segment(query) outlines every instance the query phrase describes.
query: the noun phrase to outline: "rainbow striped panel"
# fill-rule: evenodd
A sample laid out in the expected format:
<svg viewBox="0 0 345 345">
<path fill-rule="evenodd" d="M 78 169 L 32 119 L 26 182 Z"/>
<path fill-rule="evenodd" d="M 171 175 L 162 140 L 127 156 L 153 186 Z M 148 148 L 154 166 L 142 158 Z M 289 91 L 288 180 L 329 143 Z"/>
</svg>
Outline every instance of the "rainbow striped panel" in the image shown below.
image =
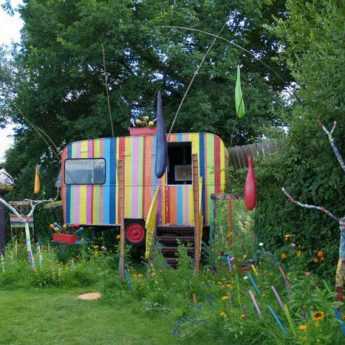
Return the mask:
<svg viewBox="0 0 345 345">
<path fill-rule="evenodd" d="M 67 145 L 61 155 L 62 165 L 62 193 L 65 222 L 69 224 L 92 225 L 119 225 L 117 206 L 118 187 L 117 182 L 117 159 L 123 159 L 125 168 L 125 218 L 132 219 L 145 219 L 149 209 L 153 195 L 158 186 L 162 186 L 158 204 L 158 224 L 194 225 L 193 208 L 193 190 L 192 185 L 168 185 L 166 175 L 159 180 L 154 175 L 155 147 L 155 140 L 153 136 L 134 136 L 130 137 L 106 138 L 79 141 Z M 208 133 L 176 133 L 168 136 L 168 142 L 192 142 L 192 153 L 198 155 L 200 175 L 203 181 L 202 192 L 202 207 L 205 224 L 209 224 L 212 220 L 213 210 L 210 195 L 215 192 L 223 192 L 225 188 L 227 159 L 228 155 L 223 142 L 218 136 Z M 74 159 L 76 158 L 104 158 L 106 162 L 106 179 L 104 185 L 64 185 L 64 163 L 66 159 Z"/>
</svg>

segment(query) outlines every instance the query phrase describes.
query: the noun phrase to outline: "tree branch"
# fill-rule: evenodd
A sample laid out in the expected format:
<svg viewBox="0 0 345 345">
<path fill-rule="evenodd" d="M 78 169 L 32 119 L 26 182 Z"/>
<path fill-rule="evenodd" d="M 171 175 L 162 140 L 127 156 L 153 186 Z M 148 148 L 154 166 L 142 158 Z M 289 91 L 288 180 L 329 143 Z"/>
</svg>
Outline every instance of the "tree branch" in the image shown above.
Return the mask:
<svg viewBox="0 0 345 345">
<path fill-rule="evenodd" d="M 339 222 L 339 220 L 333 213 L 321 206 L 312 205 L 308 204 L 302 203 L 296 200 L 288 193 L 284 187 L 283 186 L 282 190 L 289 200 L 291 202 L 303 208 L 311 209 L 315 209 L 326 214 L 330 217 L 338 222 Z"/>
<path fill-rule="evenodd" d="M 329 130 L 320 122 L 322 128 L 328 137 L 330 144 L 335 155 L 337 160 L 339 163 L 343 171 L 345 172 L 345 164 L 344 160 L 341 155 L 334 141 L 333 133 L 336 127 L 336 120 L 335 122 L 334 120 L 333 125 L 331 130 Z"/>
</svg>

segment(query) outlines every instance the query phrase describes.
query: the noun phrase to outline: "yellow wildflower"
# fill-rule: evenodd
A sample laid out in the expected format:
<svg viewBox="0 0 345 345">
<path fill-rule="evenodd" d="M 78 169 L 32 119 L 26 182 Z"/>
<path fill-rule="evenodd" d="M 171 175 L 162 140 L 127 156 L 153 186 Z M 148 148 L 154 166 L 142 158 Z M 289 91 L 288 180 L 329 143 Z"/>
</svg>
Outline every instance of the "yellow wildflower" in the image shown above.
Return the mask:
<svg viewBox="0 0 345 345">
<path fill-rule="evenodd" d="M 305 332 L 307 329 L 307 325 L 303 324 L 301 324 L 298 328 L 301 332 Z"/>
<path fill-rule="evenodd" d="M 117 240 L 120 240 L 120 235 L 119 233 L 116 237 Z"/>
<path fill-rule="evenodd" d="M 288 241 L 294 236 L 291 234 L 285 234 L 284 236 L 284 240 L 287 241 Z"/>
<path fill-rule="evenodd" d="M 316 311 L 318 312 L 314 312 L 313 315 L 313 320 L 316 321 L 320 321 L 324 319 L 325 315 L 326 314 L 322 311 Z"/>
<path fill-rule="evenodd" d="M 223 295 L 221 299 L 224 300 L 222 301 L 229 300 L 229 295 L 224 295 L 224 297 Z"/>
<path fill-rule="evenodd" d="M 288 258 L 288 254 L 285 252 L 283 253 L 282 253 L 280 257 L 282 261 L 283 260 L 286 260 Z"/>
<path fill-rule="evenodd" d="M 219 314 L 221 317 L 226 318 L 227 316 L 227 314 L 223 311 L 222 310 Z"/>
</svg>

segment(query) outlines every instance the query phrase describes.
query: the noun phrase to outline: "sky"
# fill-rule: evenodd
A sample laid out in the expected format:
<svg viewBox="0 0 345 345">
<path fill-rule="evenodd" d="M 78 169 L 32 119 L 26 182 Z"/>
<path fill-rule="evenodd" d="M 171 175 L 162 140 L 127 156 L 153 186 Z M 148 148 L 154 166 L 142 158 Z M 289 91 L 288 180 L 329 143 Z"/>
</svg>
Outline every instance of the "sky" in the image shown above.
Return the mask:
<svg viewBox="0 0 345 345">
<path fill-rule="evenodd" d="M 14 16 L 10 16 L 0 7 L 0 45 L 9 45 L 12 43 L 19 42 L 20 38 L 20 31 L 23 24 L 17 12 Z M 9 125 L 4 129 L 0 129 L 0 162 L 4 161 L 4 155 L 6 151 L 11 145 L 13 141 L 12 134 L 13 125 Z M 15 8 L 22 3 L 22 0 L 12 0 L 11 3 L 14 8 Z M 0 0 L 0 5 L 1 5 L 6 1 Z"/>
</svg>

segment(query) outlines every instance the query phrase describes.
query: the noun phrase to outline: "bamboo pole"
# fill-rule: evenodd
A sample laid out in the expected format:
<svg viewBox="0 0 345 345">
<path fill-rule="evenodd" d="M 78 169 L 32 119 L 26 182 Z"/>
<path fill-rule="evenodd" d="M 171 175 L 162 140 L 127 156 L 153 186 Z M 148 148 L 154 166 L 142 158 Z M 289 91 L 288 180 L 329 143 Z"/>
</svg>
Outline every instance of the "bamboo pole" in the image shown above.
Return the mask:
<svg viewBox="0 0 345 345">
<path fill-rule="evenodd" d="M 200 227 L 201 227 L 199 210 L 200 206 L 199 193 L 199 175 L 198 156 L 195 154 L 192 155 L 193 169 L 193 190 L 194 212 L 194 224 L 195 228 L 194 233 L 194 270 L 197 274 L 200 270 L 201 248 L 201 237 L 200 239 L 201 234 Z"/>
<path fill-rule="evenodd" d="M 124 199 L 125 199 L 124 194 L 124 160 L 117 160 L 118 183 L 119 188 L 118 193 L 119 204 L 118 213 L 118 217 L 120 225 L 120 244 L 119 267 L 119 275 L 121 280 L 124 281 L 125 279 L 125 244 L 124 209 L 125 204 Z"/>
</svg>

